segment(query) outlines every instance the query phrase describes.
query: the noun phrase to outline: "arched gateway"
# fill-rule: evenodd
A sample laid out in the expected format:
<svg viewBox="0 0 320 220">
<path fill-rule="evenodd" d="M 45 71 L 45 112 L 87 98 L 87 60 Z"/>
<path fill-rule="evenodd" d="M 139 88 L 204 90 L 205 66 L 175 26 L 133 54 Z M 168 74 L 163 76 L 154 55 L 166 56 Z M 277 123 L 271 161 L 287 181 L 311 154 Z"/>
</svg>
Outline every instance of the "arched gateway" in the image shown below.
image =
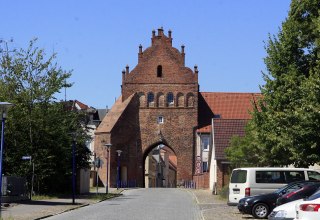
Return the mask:
<svg viewBox="0 0 320 220">
<path fill-rule="evenodd" d="M 138 64 L 131 72 L 128 66 L 122 73 L 122 94 L 103 120 L 95 133 L 95 149 L 96 155 L 105 161 L 107 154 L 105 144 L 112 144 L 110 151 L 110 161 L 101 168 L 99 174 L 102 181 L 106 183 L 106 165 L 109 164 L 109 180 L 110 186 L 116 186 L 118 178 L 127 185 L 134 184 L 140 187 L 145 187 L 145 160 L 151 149 L 160 145 L 169 146 L 176 156 L 176 182 L 192 180 L 194 163 L 196 129 L 198 124 L 198 73 L 196 65 L 193 71 L 185 65 L 184 45 L 180 51 L 172 46 L 171 30 L 166 37 L 161 27 L 157 34 L 152 31 L 152 45 L 144 50 L 139 45 Z M 121 150 L 120 158 L 117 154 L 117 150 Z M 120 172 L 116 173 L 119 166 Z"/>
</svg>

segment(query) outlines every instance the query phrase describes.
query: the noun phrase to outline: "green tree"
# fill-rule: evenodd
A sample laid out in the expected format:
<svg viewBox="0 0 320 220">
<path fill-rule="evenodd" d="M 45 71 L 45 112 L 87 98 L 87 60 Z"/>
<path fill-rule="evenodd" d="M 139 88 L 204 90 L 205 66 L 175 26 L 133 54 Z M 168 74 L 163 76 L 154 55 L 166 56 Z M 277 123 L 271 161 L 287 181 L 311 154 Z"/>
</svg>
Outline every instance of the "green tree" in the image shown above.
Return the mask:
<svg viewBox="0 0 320 220">
<path fill-rule="evenodd" d="M 245 138 L 248 147 L 247 152 L 251 149 L 254 153 L 257 149 L 260 153 L 260 162 L 267 165 L 273 166 L 294 164 L 296 166 L 306 166 L 311 165 L 320 161 L 320 110 L 320 75 L 319 70 L 320 16 L 319 18 L 320 4 L 320 0 L 292 0 L 289 13 L 287 19 L 282 23 L 282 27 L 276 36 L 270 36 L 266 46 L 267 55 L 265 62 L 267 69 L 267 73 L 263 73 L 265 84 L 260 88 L 264 98 L 259 103 L 252 113 L 251 129 L 247 134 Z"/>
<path fill-rule="evenodd" d="M 64 87 L 69 87 L 72 85 L 64 83 L 71 76 L 71 72 L 66 72 L 55 62 L 56 54 L 49 56 L 45 54 L 44 50 L 35 46 L 36 40 L 31 40 L 28 48 L 11 53 L 7 50 L 3 52 L 0 61 L 0 100 L 4 100 L 15 104 L 8 115 L 8 123 L 6 123 L 6 143 L 4 153 L 4 174 L 9 175 L 26 175 L 30 170 L 29 163 L 21 161 L 21 157 L 25 155 L 31 155 L 35 165 L 35 169 L 36 179 L 40 189 L 43 192 L 67 190 L 71 189 L 68 184 L 71 177 L 72 153 L 71 142 L 72 144 L 71 132 L 77 132 L 77 164 L 79 168 L 88 166 L 89 151 L 85 148 L 85 143 L 88 138 L 85 129 L 85 114 L 69 110 L 65 102 L 57 102 L 55 95 Z"/>
<path fill-rule="evenodd" d="M 261 150 L 255 141 L 256 139 L 256 133 L 254 127 L 254 125 L 250 120 L 246 126 L 245 132 L 246 130 L 246 134 L 244 137 L 234 136 L 231 139 L 230 146 L 225 150 L 226 156 L 227 157 L 229 161 L 231 161 L 233 166 L 236 167 L 262 166 L 267 165 L 265 161 L 261 160 Z"/>
</svg>

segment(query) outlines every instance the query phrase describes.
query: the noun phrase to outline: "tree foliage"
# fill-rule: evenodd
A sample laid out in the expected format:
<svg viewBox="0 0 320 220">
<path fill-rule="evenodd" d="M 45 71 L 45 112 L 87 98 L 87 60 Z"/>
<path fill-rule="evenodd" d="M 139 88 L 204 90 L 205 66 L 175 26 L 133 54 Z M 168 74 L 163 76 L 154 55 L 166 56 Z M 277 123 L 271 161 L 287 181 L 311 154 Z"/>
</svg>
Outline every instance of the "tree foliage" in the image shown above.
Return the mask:
<svg viewBox="0 0 320 220">
<path fill-rule="evenodd" d="M 270 36 L 266 46 L 267 55 L 265 62 L 267 69 L 267 73 L 263 73 L 265 84 L 260 88 L 264 98 L 255 109 L 252 114 L 251 130 L 245 138 L 252 137 L 248 142 L 241 142 L 253 151 L 260 151 L 260 163 L 273 166 L 284 165 L 306 166 L 320 162 L 320 81 L 319 51 L 320 35 L 320 19 L 319 15 L 320 7 L 320 0 L 293 0 L 290 6 L 290 10 L 287 19 L 282 23 L 282 27 L 276 36 Z M 240 148 L 245 146 L 240 144 Z"/>
<path fill-rule="evenodd" d="M 10 109 L 6 125 L 4 157 L 4 174 L 21 176 L 30 175 L 30 166 L 28 162 L 21 160 L 22 156 L 30 155 L 35 165 L 35 171 L 37 183 L 41 192 L 68 190 L 72 188 L 69 179 L 71 178 L 72 156 L 72 138 L 71 132 L 77 132 L 77 150 L 76 155 L 78 168 L 89 166 L 88 163 L 89 152 L 84 145 L 88 138 L 85 129 L 85 114 L 69 110 L 64 102 L 57 102 L 55 95 L 64 87 L 69 87 L 72 85 L 64 83 L 71 76 L 71 72 L 64 71 L 55 61 L 56 55 L 47 56 L 43 49 L 36 48 L 36 40 L 31 40 L 28 48 L 19 50 L 14 52 L 3 51 L 0 60 L 0 100 L 13 103 L 14 107 Z"/>
</svg>

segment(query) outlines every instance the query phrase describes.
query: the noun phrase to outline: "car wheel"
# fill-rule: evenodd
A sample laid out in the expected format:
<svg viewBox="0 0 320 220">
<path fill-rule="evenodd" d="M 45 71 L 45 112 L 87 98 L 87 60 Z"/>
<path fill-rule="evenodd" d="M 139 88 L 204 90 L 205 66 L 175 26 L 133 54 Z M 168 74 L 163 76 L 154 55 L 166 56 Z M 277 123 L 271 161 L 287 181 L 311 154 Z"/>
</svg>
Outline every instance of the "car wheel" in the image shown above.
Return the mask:
<svg viewBox="0 0 320 220">
<path fill-rule="evenodd" d="M 269 209 L 267 205 L 263 203 L 258 203 L 254 205 L 252 211 L 252 215 L 256 218 L 260 219 L 267 218 L 267 217 L 269 213 Z"/>
</svg>

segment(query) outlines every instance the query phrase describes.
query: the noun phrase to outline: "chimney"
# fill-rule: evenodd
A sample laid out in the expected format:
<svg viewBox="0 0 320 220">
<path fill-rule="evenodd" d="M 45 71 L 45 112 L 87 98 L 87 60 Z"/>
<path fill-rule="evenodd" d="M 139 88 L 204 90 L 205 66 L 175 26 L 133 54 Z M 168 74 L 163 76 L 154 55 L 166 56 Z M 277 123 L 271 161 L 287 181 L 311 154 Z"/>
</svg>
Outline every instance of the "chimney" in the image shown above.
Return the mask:
<svg viewBox="0 0 320 220">
<path fill-rule="evenodd" d="M 125 78 L 125 70 L 122 70 L 122 82 L 124 82 Z"/>
<path fill-rule="evenodd" d="M 158 30 L 158 36 L 163 36 L 163 27 L 160 27 Z"/>
<path fill-rule="evenodd" d="M 155 30 L 152 30 L 152 36 L 151 40 L 153 41 L 151 41 L 152 45 L 154 45 L 155 37 Z"/>
<path fill-rule="evenodd" d="M 184 67 L 185 65 L 185 54 L 184 50 L 185 46 L 183 45 L 181 45 L 181 49 L 182 61 Z"/>
<path fill-rule="evenodd" d="M 198 66 L 196 64 L 194 67 L 194 73 L 197 74 L 198 74 Z"/>
<path fill-rule="evenodd" d="M 140 43 L 139 48 L 138 61 L 139 64 L 140 60 L 141 59 L 142 59 L 143 54 L 142 50 L 142 46 Z"/>
<path fill-rule="evenodd" d="M 171 46 L 172 46 L 172 32 L 169 28 L 168 33 L 168 40 Z"/>
<path fill-rule="evenodd" d="M 139 54 L 143 53 L 142 52 L 142 45 L 140 43 L 139 48 Z"/>
<path fill-rule="evenodd" d="M 129 67 L 130 66 L 126 65 L 126 69 L 125 73 L 128 74 L 129 74 Z"/>
</svg>

